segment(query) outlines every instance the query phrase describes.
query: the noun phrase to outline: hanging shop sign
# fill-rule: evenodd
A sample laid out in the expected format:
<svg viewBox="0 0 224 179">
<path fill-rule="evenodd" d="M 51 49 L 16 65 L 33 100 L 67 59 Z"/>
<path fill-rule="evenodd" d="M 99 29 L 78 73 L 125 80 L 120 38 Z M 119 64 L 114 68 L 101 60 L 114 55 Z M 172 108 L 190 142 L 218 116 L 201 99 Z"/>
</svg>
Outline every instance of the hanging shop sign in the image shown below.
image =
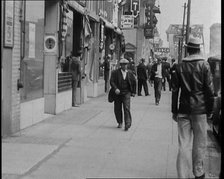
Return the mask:
<svg viewBox="0 0 224 179">
<path fill-rule="evenodd" d="M 134 28 L 134 16 L 132 15 L 122 15 L 121 18 L 121 28 L 124 29 Z"/>
<path fill-rule="evenodd" d="M 103 25 L 105 24 L 101 19 L 100 22 L 100 40 L 99 44 L 100 42 L 99 47 L 99 48 L 101 52 L 104 48 L 104 30 L 105 26 Z"/>
<path fill-rule="evenodd" d="M 7 47 L 13 47 L 13 35 L 14 31 L 13 33 L 14 27 L 14 1 L 4 1 L 5 5 L 5 9 L 4 26 L 4 46 Z"/>
<path fill-rule="evenodd" d="M 131 11 L 135 19 L 137 17 L 140 11 L 140 0 L 131 0 Z"/>
<path fill-rule="evenodd" d="M 114 44 L 110 44 L 109 48 L 111 48 L 109 49 L 113 51 L 115 49 L 115 45 Z"/>
<path fill-rule="evenodd" d="M 154 28 L 150 27 L 145 27 L 144 30 L 144 35 L 146 39 L 154 38 Z"/>
<path fill-rule="evenodd" d="M 49 53 L 51 52 L 56 53 L 57 51 L 57 41 L 55 36 L 53 35 L 46 35 L 44 41 L 44 46 L 45 52 Z"/>
<path fill-rule="evenodd" d="M 170 49 L 168 48 L 155 48 L 154 52 L 155 50 L 155 52 L 168 53 L 170 52 Z"/>
</svg>

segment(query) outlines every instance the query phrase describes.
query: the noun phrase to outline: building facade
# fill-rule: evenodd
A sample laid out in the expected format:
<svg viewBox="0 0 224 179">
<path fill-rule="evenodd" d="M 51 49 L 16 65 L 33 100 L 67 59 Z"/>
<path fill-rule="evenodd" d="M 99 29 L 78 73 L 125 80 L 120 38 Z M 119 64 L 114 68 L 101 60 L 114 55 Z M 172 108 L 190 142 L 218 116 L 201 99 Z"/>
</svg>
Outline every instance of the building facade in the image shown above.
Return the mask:
<svg viewBox="0 0 224 179">
<path fill-rule="evenodd" d="M 15 133 L 23 129 L 70 108 L 72 105 L 71 75 L 67 67 L 66 57 L 71 54 L 75 55 L 80 52 L 82 53 L 82 78 L 77 93 L 78 102 L 81 104 L 87 101 L 89 97 L 95 97 L 104 94 L 104 82 L 100 66 L 100 56 L 102 60 L 105 55 L 111 54 L 113 61 L 119 60 L 121 53 L 121 48 L 122 32 L 119 27 L 119 8 L 117 0 L 109 1 L 90 1 L 68 0 L 46 1 L 1 1 L 2 9 L 1 13 L 2 17 L 1 46 L 1 64 L 2 68 L 1 72 L 2 78 L 2 104 L 1 108 L 2 112 L 2 137 Z"/>
<path fill-rule="evenodd" d="M 210 28 L 210 53 L 209 51 L 210 55 L 210 56 L 221 55 L 221 25 L 220 23 L 217 23 L 213 24 Z"/>
<path fill-rule="evenodd" d="M 149 58 L 154 56 L 154 48 L 158 46 L 156 45 L 161 45 L 161 40 L 157 40 L 155 39 L 160 39 L 159 34 L 156 29 L 156 25 L 157 21 L 155 14 L 156 13 L 160 13 L 160 12 L 159 8 L 155 6 L 155 0 L 126 0 L 124 4 L 123 2 L 122 9 L 121 28 L 122 28 L 125 38 L 126 49 L 125 56 L 127 58 L 131 57 L 134 59 L 136 66 L 141 58 L 145 58 L 146 62 L 148 62 Z M 145 34 L 146 30 L 151 32 L 150 33 L 146 33 Z M 147 11 L 151 12 L 152 13 L 148 15 Z M 150 11 L 150 6 L 152 9 L 152 11 Z M 150 19 L 151 15 L 153 18 Z M 147 23 L 149 23 L 148 27 Z M 156 42 L 159 41 L 159 43 Z"/>
</svg>

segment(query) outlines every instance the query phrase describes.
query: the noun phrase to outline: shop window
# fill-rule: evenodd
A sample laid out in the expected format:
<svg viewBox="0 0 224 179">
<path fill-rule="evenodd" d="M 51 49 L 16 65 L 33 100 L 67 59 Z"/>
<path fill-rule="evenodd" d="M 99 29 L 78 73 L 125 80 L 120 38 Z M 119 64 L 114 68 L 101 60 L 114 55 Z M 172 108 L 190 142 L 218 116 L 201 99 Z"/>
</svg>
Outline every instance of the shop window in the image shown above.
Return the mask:
<svg viewBox="0 0 224 179">
<path fill-rule="evenodd" d="M 43 72 L 44 64 L 43 66 L 44 58 L 44 10 L 45 6 L 44 5 L 44 1 L 24 1 L 26 2 L 24 10 L 25 12 L 24 25 L 25 23 L 24 36 L 24 54 L 21 60 L 21 80 L 24 86 L 21 90 L 21 100 L 22 102 L 31 100 L 43 97 Z"/>
<path fill-rule="evenodd" d="M 73 47 L 73 11 L 69 10 L 69 12 L 67 14 L 67 33 L 65 39 L 66 43 L 65 44 L 65 54 L 66 56 L 70 55 L 71 51 L 72 53 Z"/>
</svg>

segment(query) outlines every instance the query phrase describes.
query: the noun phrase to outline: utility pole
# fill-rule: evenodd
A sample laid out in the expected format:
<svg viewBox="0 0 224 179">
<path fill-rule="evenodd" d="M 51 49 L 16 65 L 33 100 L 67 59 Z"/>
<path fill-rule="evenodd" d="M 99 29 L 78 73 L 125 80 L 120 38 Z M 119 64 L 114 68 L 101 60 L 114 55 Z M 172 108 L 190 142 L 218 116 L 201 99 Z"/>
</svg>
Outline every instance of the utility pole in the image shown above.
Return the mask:
<svg viewBox="0 0 224 179">
<path fill-rule="evenodd" d="M 183 56 L 183 47 L 184 37 L 185 33 L 184 35 L 185 29 L 185 21 L 186 7 L 186 3 L 184 3 L 184 11 L 183 18 L 182 33 L 182 38 L 180 39 L 181 41 L 179 48 L 180 48 L 179 51 L 180 49 L 179 53 L 180 51 L 178 62 L 181 62 L 181 60 Z"/>
<path fill-rule="evenodd" d="M 189 36 L 190 24 L 190 16 L 191 4 L 191 0 L 188 0 L 188 5 L 187 9 L 188 7 L 187 12 L 187 18 L 186 33 L 186 37 L 185 42 L 187 45 Z M 187 54 L 186 50 L 185 49 L 185 58 Z"/>
</svg>

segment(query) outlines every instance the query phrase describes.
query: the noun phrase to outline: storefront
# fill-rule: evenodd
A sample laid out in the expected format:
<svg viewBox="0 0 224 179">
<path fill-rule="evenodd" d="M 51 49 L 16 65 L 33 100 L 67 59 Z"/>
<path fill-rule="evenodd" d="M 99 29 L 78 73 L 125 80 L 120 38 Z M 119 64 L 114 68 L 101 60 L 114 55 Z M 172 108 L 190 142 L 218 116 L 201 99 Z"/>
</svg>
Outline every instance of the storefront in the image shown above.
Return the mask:
<svg viewBox="0 0 224 179">
<path fill-rule="evenodd" d="M 103 26 L 100 25 L 100 17 L 93 7 L 97 7 L 98 3 L 89 3 L 92 9 L 87 9 L 85 1 L 58 0 L 56 1 L 2 1 L 2 24 L 5 30 L 1 32 L 2 42 L 1 40 L 2 59 L 1 63 L 2 67 L 1 71 L 2 77 L 2 130 L 2 136 L 14 133 L 41 121 L 51 116 L 68 109 L 72 106 L 71 74 L 65 64 L 66 58 L 70 54 L 75 55 L 81 51 L 82 55 L 82 78 L 79 89 L 77 92 L 77 99 L 80 104 L 84 103 L 90 97 L 95 97 L 104 94 L 104 81 L 101 76 L 99 58 L 109 54 L 115 55 L 117 51 L 110 48 L 111 44 L 114 44 L 118 36 L 114 30 L 114 26 L 108 21 L 103 20 Z M 101 39 L 104 47 L 100 50 Z"/>
</svg>

